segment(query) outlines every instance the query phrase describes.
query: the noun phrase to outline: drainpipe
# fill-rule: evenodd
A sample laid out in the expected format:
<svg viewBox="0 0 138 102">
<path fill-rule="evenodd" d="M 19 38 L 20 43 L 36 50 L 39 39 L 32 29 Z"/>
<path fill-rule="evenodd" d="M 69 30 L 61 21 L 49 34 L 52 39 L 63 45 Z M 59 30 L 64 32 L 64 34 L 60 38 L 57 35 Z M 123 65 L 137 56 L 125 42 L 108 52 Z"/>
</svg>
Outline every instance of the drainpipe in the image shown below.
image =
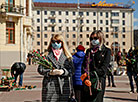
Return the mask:
<svg viewBox="0 0 138 102">
<path fill-rule="evenodd" d="M 43 14 L 42 13 L 43 9 L 41 7 L 41 54 L 43 51 Z"/>
</svg>

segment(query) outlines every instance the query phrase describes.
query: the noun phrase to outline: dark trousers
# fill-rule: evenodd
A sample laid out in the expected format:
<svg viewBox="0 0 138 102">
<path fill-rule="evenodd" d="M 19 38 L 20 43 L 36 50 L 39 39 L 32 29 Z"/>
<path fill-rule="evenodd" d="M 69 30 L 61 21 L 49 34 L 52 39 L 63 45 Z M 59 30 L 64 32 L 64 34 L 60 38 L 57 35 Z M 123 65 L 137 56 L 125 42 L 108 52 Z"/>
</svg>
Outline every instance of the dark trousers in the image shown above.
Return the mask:
<svg viewBox="0 0 138 102">
<path fill-rule="evenodd" d="M 22 86 L 23 80 L 23 73 L 19 74 L 16 74 L 14 75 L 15 79 L 15 84 L 17 80 L 18 75 L 19 77 L 19 86 Z"/>
<path fill-rule="evenodd" d="M 105 84 L 106 78 L 104 77 L 102 78 L 100 78 L 101 84 L 101 86 L 102 90 L 100 91 L 98 91 L 92 88 L 92 95 L 91 97 L 89 91 L 87 92 L 84 90 L 83 89 L 82 102 L 103 102 L 103 101 L 105 90 L 106 82 Z"/>
<path fill-rule="evenodd" d="M 76 86 L 72 86 L 74 87 L 75 97 L 77 101 L 77 102 L 81 102 L 82 94 L 82 85 L 74 85 Z"/>
<path fill-rule="evenodd" d="M 138 93 L 138 86 L 137 77 L 136 73 L 132 72 L 127 72 L 127 73 L 129 80 L 131 91 L 134 91 L 134 87 L 133 80 L 133 78 L 136 84 L 137 91 Z"/>
<path fill-rule="evenodd" d="M 111 85 L 110 83 L 112 82 L 112 86 L 113 85 L 115 85 L 114 82 L 114 78 L 113 74 L 109 74 L 108 77 L 108 85 Z"/>
</svg>

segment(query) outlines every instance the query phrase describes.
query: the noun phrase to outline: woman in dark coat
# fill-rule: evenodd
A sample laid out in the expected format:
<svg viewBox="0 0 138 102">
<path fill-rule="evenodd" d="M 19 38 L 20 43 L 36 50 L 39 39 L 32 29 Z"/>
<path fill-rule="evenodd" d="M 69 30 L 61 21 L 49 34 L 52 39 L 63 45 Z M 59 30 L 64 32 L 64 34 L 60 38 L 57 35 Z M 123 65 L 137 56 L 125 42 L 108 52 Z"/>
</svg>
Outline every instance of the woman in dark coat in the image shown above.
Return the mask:
<svg viewBox="0 0 138 102">
<path fill-rule="evenodd" d="M 84 98 L 83 102 L 103 102 L 103 100 L 105 89 L 106 76 L 107 70 L 108 65 L 109 67 L 110 60 L 111 50 L 104 45 L 105 39 L 104 40 L 104 35 L 101 31 L 97 30 L 93 32 L 92 33 L 90 36 L 90 47 L 91 48 L 87 49 L 85 57 L 82 68 L 82 76 L 86 76 L 81 78 L 82 79 L 83 79 L 84 90 L 83 95 Z M 94 81 L 98 83 L 97 84 L 98 85 L 94 86 L 95 84 L 93 84 L 94 80 L 93 78 L 95 78 L 96 81 Z"/>
<path fill-rule="evenodd" d="M 45 67 L 39 64 L 38 71 L 41 75 L 44 75 L 42 91 L 42 102 L 67 102 L 70 95 L 70 83 L 69 79 L 71 78 L 73 73 L 74 73 L 74 68 L 71 58 L 72 60 L 72 56 L 69 52 L 66 44 L 62 36 L 57 34 L 52 37 L 48 48 L 48 55 L 45 56 L 48 61 L 52 63 L 53 67 L 55 67 L 55 69 L 54 70 L 50 70 L 50 69 Z"/>
</svg>

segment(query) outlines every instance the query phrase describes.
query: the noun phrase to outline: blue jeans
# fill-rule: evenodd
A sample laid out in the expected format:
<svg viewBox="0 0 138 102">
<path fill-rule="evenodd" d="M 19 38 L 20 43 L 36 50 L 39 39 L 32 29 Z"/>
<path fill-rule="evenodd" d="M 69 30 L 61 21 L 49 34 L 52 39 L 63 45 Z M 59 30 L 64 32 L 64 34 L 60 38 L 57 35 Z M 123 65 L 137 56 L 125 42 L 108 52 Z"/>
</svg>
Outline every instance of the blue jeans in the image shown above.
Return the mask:
<svg viewBox="0 0 138 102">
<path fill-rule="evenodd" d="M 18 75 L 19 75 L 19 86 L 22 86 L 23 80 L 23 73 L 19 74 L 14 74 L 15 79 L 15 83 L 16 83 Z"/>
<path fill-rule="evenodd" d="M 136 84 L 137 91 L 138 93 L 138 84 L 136 80 L 137 76 L 136 73 L 132 72 L 127 72 L 128 77 L 129 79 L 131 90 L 131 91 L 135 91 L 134 90 L 133 77 L 134 79 L 134 80 Z"/>
</svg>

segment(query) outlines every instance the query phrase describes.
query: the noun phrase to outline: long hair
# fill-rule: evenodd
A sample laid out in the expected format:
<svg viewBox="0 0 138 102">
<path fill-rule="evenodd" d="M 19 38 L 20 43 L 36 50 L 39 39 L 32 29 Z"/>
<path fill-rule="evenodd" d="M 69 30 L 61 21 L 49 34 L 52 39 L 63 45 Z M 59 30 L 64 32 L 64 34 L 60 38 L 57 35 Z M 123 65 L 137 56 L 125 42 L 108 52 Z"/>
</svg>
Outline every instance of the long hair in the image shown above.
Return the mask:
<svg viewBox="0 0 138 102">
<path fill-rule="evenodd" d="M 72 58 L 72 56 L 68 49 L 67 45 L 62 35 L 58 34 L 55 34 L 51 39 L 47 50 L 49 51 L 47 52 L 51 51 L 52 45 L 52 40 L 58 40 L 62 41 L 62 46 L 64 53 L 65 54 L 67 58 Z"/>
<path fill-rule="evenodd" d="M 92 35 L 96 34 L 100 41 L 100 48 L 105 42 L 104 33 L 100 30 L 96 30 L 92 32 L 90 36 L 90 40 L 91 39 Z M 92 46 L 90 43 L 90 48 Z"/>
</svg>

